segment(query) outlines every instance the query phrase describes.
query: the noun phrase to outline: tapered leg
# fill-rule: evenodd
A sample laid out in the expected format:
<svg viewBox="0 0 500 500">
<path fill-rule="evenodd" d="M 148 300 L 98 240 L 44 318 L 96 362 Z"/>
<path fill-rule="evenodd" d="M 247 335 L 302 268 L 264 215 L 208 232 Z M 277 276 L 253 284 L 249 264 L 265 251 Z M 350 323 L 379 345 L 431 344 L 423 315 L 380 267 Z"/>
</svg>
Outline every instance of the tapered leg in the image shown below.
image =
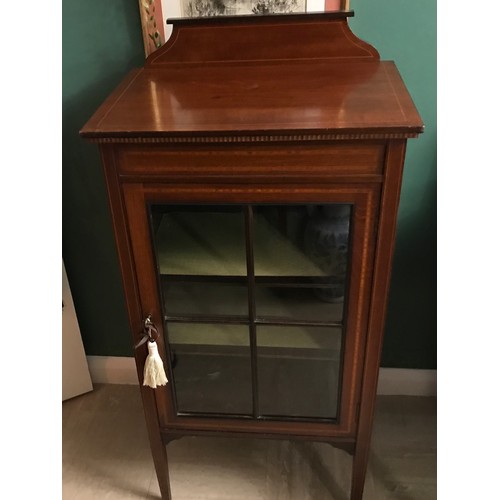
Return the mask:
<svg viewBox="0 0 500 500">
<path fill-rule="evenodd" d="M 160 443 L 157 445 L 151 442 L 151 446 L 155 468 L 161 494 L 162 500 L 171 500 L 170 482 L 169 475 L 166 447 L 162 441 L 161 436 L 158 436 Z"/>
<path fill-rule="evenodd" d="M 376 396 L 386 309 L 394 244 L 398 207 L 402 176 L 402 166 L 404 162 L 406 140 L 393 140 L 388 145 L 385 163 L 386 180 L 383 187 L 378 231 L 370 314 L 366 344 L 368 347 L 364 363 L 364 367 L 356 443 L 353 462 L 351 493 L 351 500 L 362 500 L 363 491 L 368 462 Z"/>
<path fill-rule="evenodd" d="M 162 500 L 171 500 L 171 496 L 169 475 L 166 445 L 163 440 L 160 429 L 155 403 L 154 389 L 141 387 L 141 391 L 145 415 L 151 450 L 156 473 L 159 485 Z"/>
<path fill-rule="evenodd" d="M 369 446 L 357 445 L 353 457 L 352 475 L 350 500 L 362 500 L 369 455 Z"/>
</svg>

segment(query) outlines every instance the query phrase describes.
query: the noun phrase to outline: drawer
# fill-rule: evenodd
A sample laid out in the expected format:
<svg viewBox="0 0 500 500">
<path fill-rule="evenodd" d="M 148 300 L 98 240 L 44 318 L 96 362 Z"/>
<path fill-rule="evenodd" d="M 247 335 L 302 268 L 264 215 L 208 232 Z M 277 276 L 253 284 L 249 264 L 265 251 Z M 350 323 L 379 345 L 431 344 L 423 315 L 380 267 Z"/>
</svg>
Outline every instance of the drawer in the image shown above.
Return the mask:
<svg viewBox="0 0 500 500">
<path fill-rule="evenodd" d="M 333 144 L 279 145 L 236 145 L 200 147 L 149 145 L 131 145 L 119 146 L 117 152 L 120 176 L 144 177 L 187 178 L 192 180 L 194 175 L 203 178 L 248 178 L 252 180 L 275 179 L 313 179 L 345 176 L 376 176 L 382 174 L 385 154 L 385 142 L 381 141 L 375 142 L 342 142 Z"/>
</svg>

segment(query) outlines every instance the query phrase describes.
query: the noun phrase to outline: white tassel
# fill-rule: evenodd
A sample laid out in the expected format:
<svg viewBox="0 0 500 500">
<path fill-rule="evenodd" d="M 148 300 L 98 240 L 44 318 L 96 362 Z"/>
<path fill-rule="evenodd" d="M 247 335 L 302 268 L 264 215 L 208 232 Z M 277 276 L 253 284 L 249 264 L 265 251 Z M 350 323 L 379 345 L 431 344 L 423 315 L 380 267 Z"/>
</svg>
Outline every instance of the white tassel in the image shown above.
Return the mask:
<svg viewBox="0 0 500 500">
<path fill-rule="evenodd" d="M 152 341 L 147 341 L 149 354 L 146 359 L 144 370 L 144 378 L 143 385 L 153 388 L 166 385 L 168 381 L 162 360 L 159 354 L 156 342 Z"/>
</svg>

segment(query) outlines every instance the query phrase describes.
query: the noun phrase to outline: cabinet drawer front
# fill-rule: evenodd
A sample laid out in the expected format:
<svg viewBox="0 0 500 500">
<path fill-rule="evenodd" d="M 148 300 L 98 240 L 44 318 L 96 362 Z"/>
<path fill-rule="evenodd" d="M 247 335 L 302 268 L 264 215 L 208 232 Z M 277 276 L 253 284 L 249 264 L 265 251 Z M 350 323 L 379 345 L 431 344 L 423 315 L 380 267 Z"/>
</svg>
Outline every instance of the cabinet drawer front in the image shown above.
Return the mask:
<svg viewBox="0 0 500 500">
<path fill-rule="evenodd" d="M 305 177 L 321 178 L 341 176 L 382 175 L 385 152 L 385 142 L 358 143 L 352 142 L 342 142 L 333 145 L 271 146 L 266 145 L 218 147 L 202 147 L 192 148 L 156 146 L 123 146 L 118 149 L 120 175 L 130 176 L 187 177 L 192 178 L 194 174 L 201 177 L 230 178 L 286 178 L 291 179 Z"/>
</svg>

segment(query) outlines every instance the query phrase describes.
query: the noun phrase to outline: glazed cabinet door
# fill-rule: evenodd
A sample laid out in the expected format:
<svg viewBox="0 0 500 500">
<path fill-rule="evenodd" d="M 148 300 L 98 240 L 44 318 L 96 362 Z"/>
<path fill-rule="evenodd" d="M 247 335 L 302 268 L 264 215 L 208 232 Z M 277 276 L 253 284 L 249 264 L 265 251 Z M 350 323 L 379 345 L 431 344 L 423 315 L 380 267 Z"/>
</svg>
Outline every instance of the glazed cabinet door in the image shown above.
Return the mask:
<svg viewBox="0 0 500 500">
<path fill-rule="evenodd" d="M 161 334 L 160 348 L 169 379 L 168 387 L 156 391 L 160 424 L 165 428 L 210 430 L 222 425 L 237 432 L 265 432 L 314 434 L 328 436 L 354 435 L 367 319 L 366 309 L 371 279 L 378 190 L 376 186 L 281 187 L 257 186 L 198 186 L 135 184 L 123 184 L 124 196 L 140 302 L 144 316 L 151 314 Z"/>
</svg>

